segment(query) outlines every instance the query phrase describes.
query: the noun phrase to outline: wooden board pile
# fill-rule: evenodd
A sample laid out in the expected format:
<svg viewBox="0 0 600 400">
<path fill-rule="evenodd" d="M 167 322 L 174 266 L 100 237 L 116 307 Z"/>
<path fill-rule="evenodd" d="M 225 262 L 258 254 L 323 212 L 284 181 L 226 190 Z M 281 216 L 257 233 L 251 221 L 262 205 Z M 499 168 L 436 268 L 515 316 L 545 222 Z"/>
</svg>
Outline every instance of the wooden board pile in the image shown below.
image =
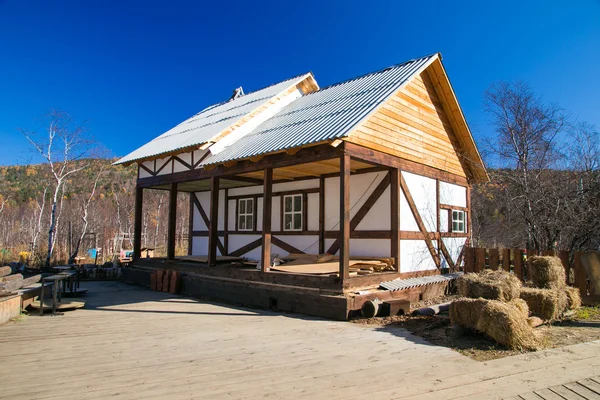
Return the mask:
<svg viewBox="0 0 600 400">
<path fill-rule="evenodd" d="M 161 270 L 152 272 L 150 282 L 150 288 L 155 291 L 168 292 L 174 294 L 179 292 L 181 276 L 180 272 L 167 270 Z"/>
<path fill-rule="evenodd" d="M 12 274 L 12 268 L 7 266 L 3 267 L 0 267 L 0 296 L 4 296 L 12 294 L 16 291 L 22 288 L 25 288 L 41 280 L 41 275 L 36 275 L 26 278 L 24 278 L 22 274 L 18 273 L 16 274 Z"/>
<path fill-rule="evenodd" d="M 278 265 L 274 265 L 273 269 L 288 272 L 322 274 L 336 274 L 338 270 L 339 257 L 334 255 L 328 254 L 315 255 L 313 254 L 296 254 L 292 253 L 284 257 L 276 260 Z M 349 267 L 350 276 L 365 275 L 371 274 L 377 272 L 394 271 L 394 262 L 393 258 L 379 257 L 352 257 L 349 262 Z"/>
<path fill-rule="evenodd" d="M 80 279 L 87 280 L 110 280 L 117 279 L 121 278 L 122 274 L 122 268 L 120 265 L 114 266 L 112 262 L 108 262 L 102 265 L 88 264 L 78 267 L 80 272 Z"/>
</svg>

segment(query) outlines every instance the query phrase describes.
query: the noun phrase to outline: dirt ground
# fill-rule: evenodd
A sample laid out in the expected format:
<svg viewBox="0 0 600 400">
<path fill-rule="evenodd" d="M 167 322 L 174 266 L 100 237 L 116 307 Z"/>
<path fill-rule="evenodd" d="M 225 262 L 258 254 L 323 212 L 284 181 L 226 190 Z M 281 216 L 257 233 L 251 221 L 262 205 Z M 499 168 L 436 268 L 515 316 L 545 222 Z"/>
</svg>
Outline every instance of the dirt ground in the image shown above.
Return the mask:
<svg viewBox="0 0 600 400">
<path fill-rule="evenodd" d="M 372 325 L 393 325 L 401 327 L 433 344 L 450 348 L 477 361 L 485 361 L 519 354 L 519 351 L 510 350 L 476 332 L 470 332 L 456 339 L 446 336 L 445 331 L 446 327 L 450 326 L 450 320 L 447 312 L 434 316 L 400 316 L 365 319 L 356 319 L 351 322 Z M 543 325 L 536 328 L 544 337 L 544 348 L 553 348 L 591 341 L 600 340 L 600 307 L 582 307 L 575 315 L 549 325 Z"/>
</svg>

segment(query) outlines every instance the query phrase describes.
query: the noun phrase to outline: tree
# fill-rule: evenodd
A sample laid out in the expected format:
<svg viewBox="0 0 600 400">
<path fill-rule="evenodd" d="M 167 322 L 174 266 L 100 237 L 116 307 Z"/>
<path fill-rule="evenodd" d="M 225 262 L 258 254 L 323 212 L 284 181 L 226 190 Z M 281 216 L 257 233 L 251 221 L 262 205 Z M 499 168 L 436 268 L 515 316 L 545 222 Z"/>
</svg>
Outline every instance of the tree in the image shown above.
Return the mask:
<svg viewBox="0 0 600 400">
<path fill-rule="evenodd" d="M 86 136 L 84 126 L 76 125 L 69 115 L 60 111 L 52 110 L 42 119 L 45 127 L 45 135 L 39 135 L 34 131 L 22 130 L 23 134 L 33 146 L 35 150 L 44 160 L 47 165 L 53 180 L 54 190 L 50 206 L 50 217 L 48 233 L 48 249 L 45 264 L 49 267 L 56 240 L 55 236 L 57 224 L 57 206 L 63 198 L 64 185 L 68 177 L 88 167 L 88 163 L 80 164 L 74 162 L 91 156 L 91 152 L 93 148 L 93 141 Z"/>
</svg>

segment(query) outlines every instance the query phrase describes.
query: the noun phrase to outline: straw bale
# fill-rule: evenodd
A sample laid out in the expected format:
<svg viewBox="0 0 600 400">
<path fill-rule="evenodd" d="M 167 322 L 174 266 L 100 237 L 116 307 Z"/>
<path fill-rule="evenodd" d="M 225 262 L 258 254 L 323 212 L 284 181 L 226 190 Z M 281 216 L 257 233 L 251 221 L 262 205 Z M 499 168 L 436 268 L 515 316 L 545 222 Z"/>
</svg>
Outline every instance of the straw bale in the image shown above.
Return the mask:
<svg viewBox="0 0 600 400">
<path fill-rule="evenodd" d="M 581 307 L 582 303 L 582 301 L 579 289 L 574 287 L 568 286 L 566 286 L 564 290 L 565 293 L 567 298 L 567 309 L 570 310 L 575 310 Z"/>
<path fill-rule="evenodd" d="M 566 309 L 567 307 L 567 295 L 563 290 L 551 289 L 527 288 L 525 287 L 521 289 L 521 297 L 527 304 L 533 316 L 537 316 L 547 321 L 552 321 L 560 318 Z"/>
<path fill-rule="evenodd" d="M 479 320 L 483 308 L 488 300 L 480 298 L 478 299 L 464 298 L 460 298 L 455 300 L 451 303 L 449 313 L 451 322 L 471 329 L 475 329 Z"/>
<path fill-rule="evenodd" d="M 464 275 L 457 280 L 457 286 L 459 295 L 464 297 L 475 298 L 481 298 L 504 301 L 510 301 L 519 297 L 521 282 L 517 277 L 503 270 L 498 270 L 494 271 L 487 269 L 482 272 L 477 274 L 472 273 Z"/>
<path fill-rule="evenodd" d="M 558 257 L 548 256 L 533 256 L 528 258 L 528 264 L 529 278 L 536 287 L 544 289 L 563 289 L 566 285 L 566 280 L 565 271 L 560 259 Z"/>
<path fill-rule="evenodd" d="M 489 301 L 483 308 L 481 312 L 481 316 L 478 323 L 477 330 L 484 333 L 489 337 L 511 349 L 526 350 L 533 350 L 538 348 L 540 340 L 536 333 L 528 323 L 527 318 L 523 314 L 523 310 L 514 304 L 497 301 Z"/>
</svg>

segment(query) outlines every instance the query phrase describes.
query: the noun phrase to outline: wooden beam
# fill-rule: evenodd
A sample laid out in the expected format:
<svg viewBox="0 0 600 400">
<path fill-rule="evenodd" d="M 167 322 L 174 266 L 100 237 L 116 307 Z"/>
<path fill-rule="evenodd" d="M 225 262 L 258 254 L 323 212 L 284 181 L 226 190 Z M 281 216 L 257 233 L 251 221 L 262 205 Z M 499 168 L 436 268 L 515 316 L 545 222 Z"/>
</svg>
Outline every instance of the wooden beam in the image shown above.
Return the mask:
<svg viewBox="0 0 600 400">
<path fill-rule="evenodd" d="M 339 276 L 342 282 L 342 283 L 349 278 L 350 224 L 350 157 L 345 151 L 340 158 L 340 218 L 339 253 Z"/>
<path fill-rule="evenodd" d="M 442 181 L 467 187 L 468 183 L 466 178 L 444 171 L 408 160 L 397 157 L 352 143 L 344 142 L 344 148 L 352 158 L 368 163 L 376 165 L 383 165 L 389 167 L 397 168 L 403 171 L 409 172 L 434 179 L 439 179 Z"/>
<path fill-rule="evenodd" d="M 167 260 L 175 260 L 175 247 L 176 225 L 177 194 L 177 183 L 171 183 L 170 187 L 169 196 L 168 228 L 167 249 Z"/>
<path fill-rule="evenodd" d="M 262 238 L 259 238 L 238 249 L 231 252 L 230 251 L 230 256 L 238 257 L 241 256 L 246 253 L 257 248 L 257 247 L 261 246 L 262 242 Z"/>
<path fill-rule="evenodd" d="M 352 219 L 350 223 L 350 232 L 354 232 L 357 227 L 384 192 L 390 183 L 390 177 L 388 172 L 384 178 L 374 190 Z M 328 253 L 335 254 L 339 248 L 340 244 L 340 240 L 338 239 L 329 247 Z"/>
<path fill-rule="evenodd" d="M 262 272 L 265 272 L 269 271 L 271 264 L 271 240 L 272 242 L 271 233 L 272 229 L 271 225 L 272 209 L 272 194 L 273 172 L 273 168 L 267 168 L 264 173 L 263 194 L 263 211 L 262 234 L 262 249 L 261 264 Z M 255 218 L 256 220 L 256 213 Z"/>
<path fill-rule="evenodd" d="M 431 255 L 438 269 L 440 266 L 440 261 L 439 256 L 434 247 L 431 239 L 428 233 L 425 225 L 420 215 L 413 198 L 410 192 L 402 174 L 400 174 L 400 186 L 408 203 L 412 213 L 419 228 L 419 230 L 423 233 L 426 244 Z"/>
<path fill-rule="evenodd" d="M 134 258 L 138 258 L 141 257 L 141 245 L 142 223 L 143 199 L 143 188 L 139 187 L 136 187 L 135 205 L 134 214 L 134 239 L 133 243 L 134 251 Z"/>
<path fill-rule="evenodd" d="M 193 203 L 196 207 L 198 210 L 201 217 L 207 228 L 208 230 L 210 226 L 210 220 L 200 202 L 194 192 L 193 194 L 192 199 Z M 220 239 L 217 239 L 217 245 L 222 254 L 224 255 L 226 254 L 226 250 L 224 246 L 221 242 Z"/>
<path fill-rule="evenodd" d="M 286 251 L 289 253 L 302 254 L 306 253 L 305 252 L 293 246 L 274 236 L 272 238 L 272 244 L 277 246 Z"/>
<path fill-rule="evenodd" d="M 390 184 L 391 208 L 390 212 L 391 218 L 391 232 L 390 255 L 394 260 L 394 264 L 397 272 L 400 272 L 400 238 L 399 234 L 400 228 L 399 205 L 399 200 L 400 196 L 399 191 L 399 181 L 400 171 L 393 167 L 390 172 Z"/>
<path fill-rule="evenodd" d="M 229 241 L 229 230 L 228 226 L 229 222 L 229 199 L 228 195 L 229 189 L 224 189 L 224 202 L 225 206 L 224 211 L 224 221 L 223 244 L 223 248 L 222 255 L 228 255 Z"/>
<path fill-rule="evenodd" d="M 188 255 L 192 255 L 193 249 L 193 227 L 194 205 L 194 199 L 196 196 L 194 192 L 190 192 L 189 195 L 189 212 L 188 235 Z"/>
<path fill-rule="evenodd" d="M 321 176 L 319 180 L 319 245 L 318 249 L 319 254 L 325 253 L 325 178 Z"/>
<path fill-rule="evenodd" d="M 212 267 L 216 265 L 217 251 L 217 244 L 219 241 L 217 229 L 218 229 L 218 214 L 219 182 L 219 177 L 211 177 L 211 184 L 210 211 L 209 232 L 208 265 Z"/>
</svg>

